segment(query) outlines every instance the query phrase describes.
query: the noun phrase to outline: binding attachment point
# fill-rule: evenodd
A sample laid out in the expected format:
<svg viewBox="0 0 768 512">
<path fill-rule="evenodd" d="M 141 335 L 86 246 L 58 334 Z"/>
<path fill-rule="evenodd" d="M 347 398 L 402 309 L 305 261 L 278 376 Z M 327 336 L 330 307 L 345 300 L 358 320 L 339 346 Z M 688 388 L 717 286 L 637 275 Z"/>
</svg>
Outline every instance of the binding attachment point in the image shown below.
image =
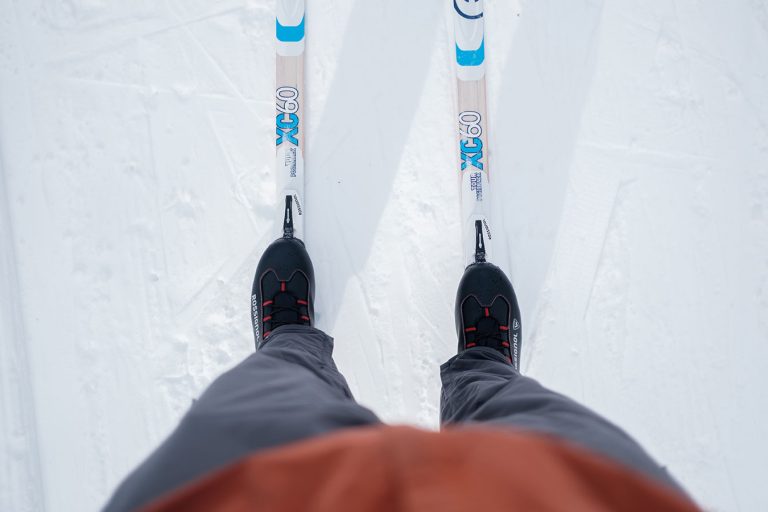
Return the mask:
<svg viewBox="0 0 768 512">
<path fill-rule="evenodd" d="M 293 213 L 293 199 L 291 195 L 285 195 L 285 208 L 283 226 L 283 238 L 294 238 Z"/>
<path fill-rule="evenodd" d="M 481 220 L 476 220 L 475 223 L 475 263 L 481 263 L 486 262 L 486 255 L 484 239 L 483 230 L 483 224 Z"/>
</svg>

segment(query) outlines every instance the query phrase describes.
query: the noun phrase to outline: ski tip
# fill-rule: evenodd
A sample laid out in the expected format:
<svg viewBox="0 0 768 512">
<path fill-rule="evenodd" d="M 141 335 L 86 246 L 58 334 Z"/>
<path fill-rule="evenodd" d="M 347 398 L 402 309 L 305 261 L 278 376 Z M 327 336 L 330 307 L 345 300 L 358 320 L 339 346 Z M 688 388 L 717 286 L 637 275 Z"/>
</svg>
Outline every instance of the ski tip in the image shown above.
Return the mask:
<svg viewBox="0 0 768 512">
<path fill-rule="evenodd" d="M 454 9 L 456 13 L 454 20 L 455 46 L 455 54 L 457 77 L 463 81 L 471 81 L 483 79 L 485 72 L 484 16 L 483 1 L 454 0 Z"/>
<path fill-rule="evenodd" d="M 276 7 L 276 33 L 277 51 L 278 55 L 287 57 L 298 56 L 303 54 L 305 46 L 305 0 L 278 0 Z"/>
<path fill-rule="evenodd" d="M 473 20 L 478 20 L 484 17 L 484 2 L 481 0 L 454 0 L 453 5 L 457 15 L 464 19 L 472 21 Z"/>
</svg>

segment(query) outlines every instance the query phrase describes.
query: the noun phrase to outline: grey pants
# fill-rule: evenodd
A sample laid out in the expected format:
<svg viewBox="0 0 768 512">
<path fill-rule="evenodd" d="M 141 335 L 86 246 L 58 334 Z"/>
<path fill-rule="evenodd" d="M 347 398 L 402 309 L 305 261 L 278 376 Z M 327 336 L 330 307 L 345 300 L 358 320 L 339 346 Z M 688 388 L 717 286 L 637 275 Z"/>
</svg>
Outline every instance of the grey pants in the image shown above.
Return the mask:
<svg viewBox="0 0 768 512">
<path fill-rule="evenodd" d="M 346 428 L 381 424 L 380 420 L 369 410 L 356 403 L 343 376 L 338 371 L 332 358 L 333 339 L 317 329 L 303 326 L 285 326 L 276 330 L 263 348 L 217 379 L 192 406 L 175 431 L 117 489 L 105 510 L 112 511 L 134 510 L 163 494 L 251 453 Z M 630 436 L 592 411 L 563 396 L 544 388 L 534 380 L 516 373 L 499 352 L 482 347 L 464 352 L 442 365 L 441 421 L 445 424 L 482 423 L 554 435 L 606 456 L 678 490 L 679 486 Z"/>
</svg>

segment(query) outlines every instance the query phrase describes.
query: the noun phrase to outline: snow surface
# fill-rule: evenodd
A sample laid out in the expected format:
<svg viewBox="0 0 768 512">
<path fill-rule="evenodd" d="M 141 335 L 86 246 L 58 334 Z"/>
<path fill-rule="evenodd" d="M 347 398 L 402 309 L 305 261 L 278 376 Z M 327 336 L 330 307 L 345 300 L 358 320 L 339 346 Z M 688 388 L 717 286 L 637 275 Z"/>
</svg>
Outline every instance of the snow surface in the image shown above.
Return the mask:
<svg viewBox="0 0 768 512">
<path fill-rule="evenodd" d="M 120 480 L 160 442 L 207 383 L 253 350 L 249 320 L 249 295 L 253 271 L 263 247 L 274 237 L 273 2 L 258 0 L 131 0 L 0 0 L 0 440 L 0 511 L 97 510 Z M 598 410 L 631 432 L 710 510 L 768 510 L 765 427 L 768 420 L 768 23 L 768 2 L 677 0 L 486 0 L 491 159 L 501 251 L 498 262 L 513 275 L 524 317 L 524 372 Z M 318 274 L 318 324 L 337 338 L 336 359 L 360 401 L 388 420 L 437 428 L 439 389 L 438 365 L 454 353 L 453 294 L 462 271 L 459 236 L 450 1 L 308 0 L 307 239 Z"/>
</svg>

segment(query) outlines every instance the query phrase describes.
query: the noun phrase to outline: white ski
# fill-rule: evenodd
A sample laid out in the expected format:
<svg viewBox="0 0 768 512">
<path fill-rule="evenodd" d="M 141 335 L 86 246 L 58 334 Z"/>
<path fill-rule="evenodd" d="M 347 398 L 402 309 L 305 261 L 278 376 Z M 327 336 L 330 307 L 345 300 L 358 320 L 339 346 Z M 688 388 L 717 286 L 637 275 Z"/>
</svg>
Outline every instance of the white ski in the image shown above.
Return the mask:
<svg viewBox="0 0 768 512">
<path fill-rule="evenodd" d="M 276 168 L 278 172 L 278 196 L 285 206 L 285 210 L 280 214 L 280 221 L 283 225 L 283 236 L 294 237 L 304 239 L 304 127 L 302 120 L 304 113 L 304 60 L 305 38 L 305 0 L 277 0 L 276 13 L 276 136 Z"/>
<path fill-rule="evenodd" d="M 461 180 L 461 205 L 463 252 L 465 265 L 492 259 L 492 235 L 490 217 L 490 196 L 487 133 L 487 126 L 483 0 L 452 0 L 454 9 L 454 24 L 457 80 L 458 86 L 458 122 L 459 164 Z"/>
</svg>

